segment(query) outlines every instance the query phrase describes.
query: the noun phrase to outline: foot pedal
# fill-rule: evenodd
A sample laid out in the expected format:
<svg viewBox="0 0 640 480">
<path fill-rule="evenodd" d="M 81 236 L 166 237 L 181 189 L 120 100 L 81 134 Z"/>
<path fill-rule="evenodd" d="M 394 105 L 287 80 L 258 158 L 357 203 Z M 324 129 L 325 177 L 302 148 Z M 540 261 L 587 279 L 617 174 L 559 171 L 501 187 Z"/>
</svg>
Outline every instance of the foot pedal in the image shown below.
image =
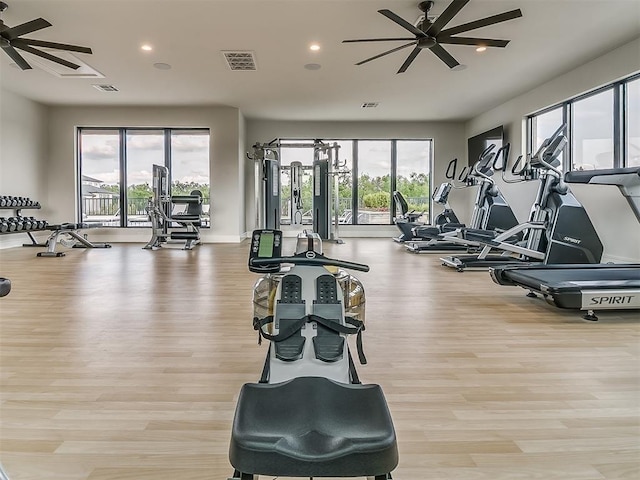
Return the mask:
<svg viewBox="0 0 640 480">
<path fill-rule="evenodd" d="M 338 296 L 337 280 L 331 275 L 322 275 L 316 279 L 316 299 L 314 302 L 314 314 L 333 321 L 342 325 L 342 305 Z M 317 333 L 313 340 L 314 349 L 316 358 L 325 362 L 335 362 L 339 360 L 343 357 L 344 347 L 344 338 L 338 333 L 328 328 L 323 325 L 317 324 Z"/>
<path fill-rule="evenodd" d="M 302 297 L 302 278 L 296 275 L 286 275 L 282 278 L 280 296 L 277 307 L 277 315 L 275 321 L 276 328 L 281 331 L 291 324 L 296 322 L 301 318 L 305 316 L 305 303 Z M 302 357 L 306 338 L 302 335 L 300 330 L 288 338 L 275 343 L 275 355 L 277 359 L 284 361 L 294 361 Z"/>
</svg>

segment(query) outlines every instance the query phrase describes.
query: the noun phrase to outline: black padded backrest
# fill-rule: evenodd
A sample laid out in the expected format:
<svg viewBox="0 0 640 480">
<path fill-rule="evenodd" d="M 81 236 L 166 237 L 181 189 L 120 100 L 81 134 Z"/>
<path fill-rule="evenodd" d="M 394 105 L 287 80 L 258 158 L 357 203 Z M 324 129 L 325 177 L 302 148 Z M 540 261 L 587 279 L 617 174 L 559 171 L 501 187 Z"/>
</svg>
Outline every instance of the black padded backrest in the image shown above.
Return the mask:
<svg viewBox="0 0 640 480">
<path fill-rule="evenodd" d="M 185 213 L 188 215 L 202 215 L 202 203 L 201 201 L 198 203 L 191 203 L 187 205 L 187 208 Z M 189 193 L 193 196 L 198 195 L 202 200 L 203 196 L 202 191 L 198 190 L 194 190 Z"/>
<path fill-rule="evenodd" d="M 401 192 L 397 191 L 393 192 L 394 201 L 396 202 L 396 206 L 400 215 L 404 215 L 408 213 L 408 204 L 405 199 Z"/>
</svg>

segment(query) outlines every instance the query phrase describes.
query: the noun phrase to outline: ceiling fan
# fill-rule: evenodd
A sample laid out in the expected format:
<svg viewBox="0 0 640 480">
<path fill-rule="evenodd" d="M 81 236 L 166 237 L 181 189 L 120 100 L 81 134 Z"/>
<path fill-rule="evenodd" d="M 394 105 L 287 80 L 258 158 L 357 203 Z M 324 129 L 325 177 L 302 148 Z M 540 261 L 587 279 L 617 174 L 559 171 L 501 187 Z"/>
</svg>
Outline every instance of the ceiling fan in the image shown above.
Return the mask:
<svg viewBox="0 0 640 480">
<path fill-rule="evenodd" d="M 385 9 L 377 11 L 413 34 L 415 38 L 380 38 L 345 40 L 344 43 L 393 41 L 410 41 L 410 42 L 357 63 L 355 65 L 361 65 L 384 56 L 414 45 L 413 49 L 400 68 L 397 73 L 404 73 L 422 50 L 429 49 L 451 69 L 459 66 L 459 62 L 444 49 L 441 44 L 467 45 L 481 47 L 505 47 L 510 41 L 483 38 L 457 37 L 453 35 L 510 20 L 523 16 L 520 9 L 513 10 L 446 29 L 443 29 L 461 9 L 467 4 L 470 0 L 453 0 L 445 10 L 433 21 L 428 18 L 428 12 L 434 6 L 434 1 L 421 1 L 417 7 L 424 13 L 424 18 L 415 26 L 389 10 Z"/>
<path fill-rule="evenodd" d="M 36 19 L 13 27 L 8 27 L 0 18 L 0 46 L 5 53 L 17 64 L 20 69 L 25 70 L 32 68 L 16 49 L 29 53 L 73 69 L 78 69 L 80 66 L 64 59 L 57 57 L 46 52 L 32 47 L 38 47 L 91 54 L 92 50 L 87 47 L 23 38 L 20 37 L 22 36 L 48 27 L 52 25 L 41 17 Z M 0 13 L 4 11 L 9 6 L 4 2 L 0 1 Z"/>
</svg>

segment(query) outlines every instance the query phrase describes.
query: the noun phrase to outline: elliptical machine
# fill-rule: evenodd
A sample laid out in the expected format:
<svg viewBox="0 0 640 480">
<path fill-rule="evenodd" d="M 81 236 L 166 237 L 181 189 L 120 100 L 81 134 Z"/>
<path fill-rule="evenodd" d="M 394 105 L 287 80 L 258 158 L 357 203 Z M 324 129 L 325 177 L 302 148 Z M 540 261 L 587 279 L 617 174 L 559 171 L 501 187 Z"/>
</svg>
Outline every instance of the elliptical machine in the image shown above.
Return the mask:
<svg viewBox="0 0 640 480">
<path fill-rule="evenodd" d="M 426 224 L 417 221 L 426 212 L 417 212 L 414 210 L 409 211 L 408 203 L 401 192 L 396 190 L 392 193 L 398 214 L 393 221 L 402 234 L 392 239 L 398 243 L 402 243 L 413 240 L 422 240 L 422 238 L 415 236 L 413 232 L 416 227 L 420 227 Z M 433 223 L 438 226 L 453 223 L 459 223 L 458 219 L 448 202 L 448 198 L 449 194 L 453 188 L 463 188 L 454 186 L 455 177 L 457 166 L 457 157 L 449 162 L 445 175 L 447 182 L 443 182 L 434 192 L 431 197 L 433 202 L 443 206 L 443 210 L 434 218 Z M 466 170 L 466 166 L 458 180 L 461 181 Z"/>
<path fill-rule="evenodd" d="M 370 269 L 366 265 L 328 258 L 319 252 L 319 238 L 311 234 L 306 238 L 307 246 L 294 256 L 282 256 L 282 232 L 278 230 L 255 230 L 252 235 L 249 262 L 249 271 L 268 275 L 281 273 L 274 299 L 272 315 L 254 318 L 254 328 L 270 343 L 260 382 L 244 384 L 239 396 L 232 428 L 229 457 L 234 470 L 232 480 L 256 480 L 258 475 L 285 477 L 370 477 L 376 480 L 388 480 L 398 461 L 396 438 L 390 414 L 380 385 L 360 383 L 346 339 L 349 334 L 357 335 L 357 347 L 360 363 L 366 363 L 362 348 L 361 334 L 365 323 L 345 314 L 344 293 L 335 276 L 326 267 L 346 268 L 365 272 Z M 282 273 L 281 265 L 294 264 L 288 271 Z"/>
<path fill-rule="evenodd" d="M 491 144 L 483 151 L 479 159 L 470 170 L 463 169 L 459 178 L 465 185 L 453 188 L 464 188 L 478 185 L 471 222 L 468 226 L 457 222 L 441 224 L 434 226 L 423 226 L 414 228 L 414 236 L 423 240 L 406 242 L 407 250 L 416 253 L 446 251 L 472 251 L 479 246 L 477 242 L 466 238 L 463 232 L 472 229 L 479 229 L 495 231 L 505 231 L 518 224 L 516 217 L 506 199 L 498 189 L 495 182 L 492 178 L 495 171 L 503 171 L 506 167 L 510 149 L 510 144 L 506 144 L 494 152 L 495 145 Z"/>
</svg>

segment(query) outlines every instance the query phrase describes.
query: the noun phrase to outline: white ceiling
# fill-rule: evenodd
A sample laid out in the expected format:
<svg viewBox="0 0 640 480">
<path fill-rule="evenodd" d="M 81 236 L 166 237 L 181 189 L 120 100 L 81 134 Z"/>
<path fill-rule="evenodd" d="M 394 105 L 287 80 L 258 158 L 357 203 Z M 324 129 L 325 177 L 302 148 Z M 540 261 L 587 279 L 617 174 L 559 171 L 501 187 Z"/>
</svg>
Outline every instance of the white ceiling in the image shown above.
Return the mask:
<svg viewBox="0 0 640 480">
<path fill-rule="evenodd" d="M 405 74 L 395 74 L 411 49 L 403 50 L 358 67 L 354 63 L 402 44 L 398 42 L 342 44 L 342 39 L 407 36 L 407 32 L 376 11 L 386 7 L 412 23 L 419 17 L 418 0 L 6 0 L 10 8 L 1 17 L 9 27 L 43 16 L 53 26 L 27 36 L 31 38 L 92 47 L 93 55 L 76 54 L 106 77 L 102 79 L 59 79 L 38 68 L 24 72 L 12 66 L 8 55 L 0 55 L 0 86 L 46 105 L 227 105 L 239 108 L 247 118 L 298 120 L 466 120 L 598 56 L 640 36 L 640 0 L 473 0 L 447 25 L 450 27 L 520 7 L 524 17 L 469 32 L 463 35 L 512 40 L 506 48 L 491 48 L 479 55 L 473 47 L 453 45 L 445 48 L 467 69 L 453 72 L 429 51 L 423 51 Z M 226 65 L 220 50 L 254 50 L 258 68 L 255 72 L 231 72 Z M 116 93 L 103 93 L 90 86 L 95 83 L 112 84 L 120 90 Z M 445 9 L 450 0 L 437 0 L 430 14 L 437 15 Z M 152 66 L 156 61 L 172 65 L 171 70 L 158 70 Z M 139 47 L 145 41 L 155 46 L 152 52 L 142 52 Z M 320 63 L 322 69 L 311 72 L 303 67 L 309 63 Z M 361 109 L 363 102 L 380 102 L 376 109 Z M 311 52 L 308 48 L 313 41 L 322 45 L 320 52 Z"/>
</svg>

